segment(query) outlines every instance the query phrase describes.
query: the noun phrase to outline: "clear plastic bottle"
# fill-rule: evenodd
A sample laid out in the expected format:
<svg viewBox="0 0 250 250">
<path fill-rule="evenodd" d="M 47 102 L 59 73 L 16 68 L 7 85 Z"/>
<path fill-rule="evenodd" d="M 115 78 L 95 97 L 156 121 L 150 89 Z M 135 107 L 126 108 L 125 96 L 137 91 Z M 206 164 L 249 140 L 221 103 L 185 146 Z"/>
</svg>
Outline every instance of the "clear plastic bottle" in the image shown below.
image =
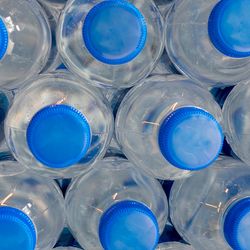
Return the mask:
<svg viewBox="0 0 250 250">
<path fill-rule="evenodd" d="M 155 249 L 158 250 L 195 250 L 189 245 L 177 242 L 169 242 L 165 243 L 159 244 L 157 248 Z"/>
<path fill-rule="evenodd" d="M 136 245 L 136 250 L 154 250 L 157 244 L 159 236 L 163 230 L 167 220 L 168 214 L 168 204 L 166 196 L 159 182 L 149 175 L 145 173 L 126 160 L 118 157 L 109 157 L 97 163 L 96 167 L 74 181 L 68 189 L 65 200 L 67 217 L 69 226 L 73 234 L 79 243 L 84 249 L 107 250 L 133 250 Z"/>
<path fill-rule="evenodd" d="M 46 63 L 50 52 L 51 42 L 51 33 L 47 17 L 41 6 L 34 0 L 1 0 L 0 19 L 0 85 L 4 85 L 5 88 L 12 89 L 20 87 L 22 85 L 23 81 L 39 73 Z"/>
<path fill-rule="evenodd" d="M 126 88 L 134 85 L 148 76 L 153 69 L 162 52 L 164 44 L 164 34 L 162 18 L 158 9 L 152 0 L 120 0 L 116 1 L 112 0 L 74 0 L 67 3 L 60 18 L 57 37 L 59 51 L 65 64 L 68 68 L 73 73 L 92 84 L 105 87 Z"/>
<path fill-rule="evenodd" d="M 65 224 L 64 201 L 62 194 L 54 181 L 36 176 L 33 172 L 28 172 L 15 161 L 7 161 L 3 162 L 0 162 L 0 249 L 3 250 L 48 250 L 53 248 Z"/>
<path fill-rule="evenodd" d="M 224 138 L 220 124 L 222 121 L 222 113 L 220 107 L 214 100 L 209 91 L 197 85 L 190 80 L 184 77 L 176 75 L 170 76 L 158 75 L 146 79 L 144 83 L 134 88 L 126 95 L 121 104 L 116 117 L 116 137 L 124 153 L 130 161 L 149 172 L 159 179 L 175 179 L 184 177 L 190 174 L 190 171 L 199 170 L 209 166 L 218 156 L 221 150 Z"/>
<path fill-rule="evenodd" d="M 201 84 L 208 86 L 234 85 L 250 77 L 250 39 L 249 4 L 249 0 L 239 0 L 235 1 L 231 0 L 184 0 L 175 0 L 172 8 L 169 13 L 166 23 L 166 48 L 170 58 L 178 70 Z"/>
<path fill-rule="evenodd" d="M 250 102 L 250 82 L 249 80 L 241 84 L 240 84 L 233 89 L 227 97 L 223 107 L 223 112 L 225 132 L 226 140 L 230 145 L 234 152 L 240 159 L 244 161 L 249 165 L 250 163 L 250 132 L 249 134 L 250 126 L 250 112 L 248 106 Z"/>
<path fill-rule="evenodd" d="M 9 147 L 17 160 L 21 162 L 24 166 L 46 176 L 57 178 L 69 178 L 88 170 L 99 159 L 103 157 L 112 137 L 113 131 L 113 118 L 111 109 L 106 99 L 98 89 L 79 81 L 70 74 L 66 72 L 57 72 L 40 76 L 27 82 L 26 87 L 15 96 L 15 100 L 8 113 L 5 123 L 5 136 Z"/>
<path fill-rule="evenodd" d="M 221 158 L 215 163 L 213 167 L 195 174 L 188 178 L 176 181 L 171 191 L 170 202 L 170 207 L 171 219 L 175 227 L 182 237 L 196 249 L 209 250 L 214 249 L 227 250 L 231 249 L 238 250 L 245 250 L 250 249 L 249 233 L 250 229 L 249 219 L 250 213 L 250 170 L 248 166 L 241 161 L 229 158 Z"/>
<path fill-rule="evenodd" d="M 51 7 L 51 5 L 45 1 L 46 2 L 40 1 L 39 1 L 46 13 L 50 25 L 51 35 L 52 40 L 50 54 L 48 60 L 41 73 L 52 72 L 56 70 L 59 66 L 61 64 L 61 60 L 60 55 L 57 49 L 56 34 L 57 25 L 61 11 L 55 7 Z"/>
</svg>

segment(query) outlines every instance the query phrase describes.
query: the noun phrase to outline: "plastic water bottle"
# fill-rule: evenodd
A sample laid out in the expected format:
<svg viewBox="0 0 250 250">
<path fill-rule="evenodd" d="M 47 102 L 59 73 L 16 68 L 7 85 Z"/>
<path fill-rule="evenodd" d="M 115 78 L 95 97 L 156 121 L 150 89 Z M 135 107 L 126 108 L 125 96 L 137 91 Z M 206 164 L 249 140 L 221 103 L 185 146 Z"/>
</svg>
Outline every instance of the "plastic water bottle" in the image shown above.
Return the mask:
<svg viewBox="0 0 250 250">
<path fill-rule="evenodd" d="M 77 0 L 67 2 L 60 18 L 57 37 L 58 39 L 58 48 L 64 62 L 70 71 L 92 84 L 104 87 L 126 88 L 136 84 L 148 76 L 153 69 L 157 60 L 160 56 L 163 49 L 164 41 L 163 21 L 159 11 L 152 0 L 129 1 L 125 0 L 85 0 L 81 1 Z"/>
<path fill-rule="evenodd" d="M 196 249 L 200 249 L 209 250 L 214 249 L 227 250 L 231 249 L 238 250 L 245 250 L 250 249 L 249 233 L 250 229 L 249 220 L 250 212 L 250 168 L 242 162 L 229 158 L 222 158 L 215 163 L 214 167 L 200 172 L 188 178 L 176 181 L 173 186 L 170 199 L 171 215 L 172 222 L 177 230 L 185 240 L 191 244 Z"/>
<path fill-rule="evenodd" d="M 195 250 L 189 245 L 177 242 L 169 242 L 167 243 L 163 243 L 158 245 L 157 250 Z"/>
<path fill-rule="evenodd" d="M 227 141 L 230 145 L 234 152 L 240 159 L 244 161 L 249 165 L 250 163 L 250 135 L 249 131 L 250 127 L 250 112 L 248 106 L 250 102 L 250 80 L 237 86 L 231 91 L 226 100 L 223 107 L 223 111 L 225 132 L 226 137 Z"/>
<path fill-rule="evenodd" d="M 74 181 L 69 188 L 66 195 L 66 209 L 68 224 L 75 238 L 84 249 L 107 250 L 134 250 L 136 245 L 136 250 L 151 250 L 155 249 L 158 243 L 159 236 L 163 230 L 167 220 L 168 214 L 168 202 L 163 190 L 159 182 L 139 169 L 125 159 L 115 157 L 109 157 L 98 163 L 96 167 Z"/>
<path fill-rule="evenodd" d="M 227 85 L 234 85 L 250 77 L 250 23 L 248 14 L 249 10 L 249 0 L 239 0 L 235 1 L 231 0 L 195 0 L 184 0 L 186 1 L 176 0 L 170 12 L 166 24 L 167 25 L 166 40 L 166 48 L 169 55 L 178 70 L 198 82 L 207 86 L 210 85 L 214 86 Z"/>
<path fill-rule="evenodd" d="M 31 80 L 26 83 L 26 87 L 16 95 L 15 100 L 8 113 L 5 123 L 5 136 L 9 147 L 13 153 L 16 159 L 26 167 L 46 176 L 57 178 L 69 178 L 87 170 L 94 165 L 96 161 L 103 157 L 112 137 L 113 131 L 113 119 L 112 112 L 106 99 L 98 89 L 79 81 L 70 74 L 63 72 L 58 72 L 50 74 L 43 75 Z"/>
<path fill-rule="evenodd" d="M 7 161 L 5 162 L 0 162 L 0 170 L 1 172 L 0 179 L 0 250 L 47 250 L 52 249 L 56 242 L 65 223 L 64 206 L 64 199 L 58 187 L 54 181 L 39 177 L 30 172 L 26 172 L 16 161 Z"/>
<path fill-rule="evenodd" d="M 168 76 L 159 75 L 146 79 L 144 83 L 134 88 L 126 95 L 121 104 L 116 119 L 116 137 L 121 146 L 124 153 L 130 161 L 149 172 L 159 179 L 174 179 L 181 178 L 188 175 L 193 171 L 202 169 L 208 166 L 216 160 L 221 150 L 224 138 L 220 124 L 222 120 L 222 113 L 220 107 L 214 100 L 209 91 L 195 84 L 190 80 L 178 75 Z"/>
<path fill-rule="evenodd" d="M 61 11 L 55 7 L 53 7 L 48 3 L 46 1 L 44 2 L 40 0 L 39 2 L 42 6 L 45 11 L 48 18 L 49 23 L 51 32 L 51 36 L 52 40 L 50 54 L 48 60 L 41 73 L 52 72 L 56 70 L 61 63 L 61 61 L 59 53 L 57 49 L 56 37 L 56 33 L 57 25 L 59 17 Z"/>
<path fill-rule="evenodd" d="M 51 44 L 51 34 L 47 18 L 45 13 L 41 6 L 34 0 L 1 0 L 0 19 L 0 85 L 4 85 L 5 88 L 13 89 L 19 87 L 23 81 L 39 73 L 46 63 L 49 55 Z"/>
</svg>

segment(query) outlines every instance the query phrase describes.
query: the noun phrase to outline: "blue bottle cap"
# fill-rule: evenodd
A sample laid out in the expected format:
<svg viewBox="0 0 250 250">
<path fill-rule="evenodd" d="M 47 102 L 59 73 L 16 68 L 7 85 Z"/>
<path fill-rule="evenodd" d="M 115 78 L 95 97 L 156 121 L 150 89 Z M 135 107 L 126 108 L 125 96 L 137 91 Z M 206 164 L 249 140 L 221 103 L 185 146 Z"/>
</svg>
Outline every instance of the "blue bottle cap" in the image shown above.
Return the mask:
<svg viewBox="0 0 250 250">
<path fill-rule="evenodd" d="M 6 52 L 8 45 L 8 32 L 6 27 L 5 24 L 1 18 L 0 19 L 0 61 L 3 58 Z"/>
<path fill-rule="evenodd" d="M 224 234 L 225 238 L 230 246 L 235 250 L 241 250 L 250 249 L 250 243 L 249 239 L 250 231 L 250 198 L 244 198 L 236 203 L 226 211 L 226 215 L 224 219 Z"/>
<path fill-rule="evenodd" d="M 250 0 L 221 0 L 216 4 L 211 13 L 209 18 L 208 25 L 208 32 L 211 40 L 213 44 L 219 51 L 228 56 L 237 58 L 241 58 L 250 56 L 250 20 L 249 16 L 250 8 Z"/>
<path fill-rule="evenodd" d="M 100 241 L 102 245 L 105 250 L 113 250 L 134 249 L 141 250 L 154 250 L 158 243 L 159 237 L 159 230 L 157 220 L 152 212 L 149 208 L 142 204 L 138 202 L 134 201 L 122 201 L 117 203 L 107 210 L 102 216 L 100 221 L 99 230 L 99 235 Z"/>
<path fill-rule="evenodd" d="M 186 107 L 178 109 L 165 118 L 159 129 L 158 141 L 161 152 L 167 161 L 171 163 L 172 165 L 185 170 L 198 170 L 206 167 L 216 160 L 221 151 L 224 138 L 221 127 L 212 115 L 204 110 L 194 107 Z"/>
<path fill-rule="evenodd" d="M 29 124 L 27 130 L 27 143 L 32 153 L 38 161 L 51 168 L 65 168 L 77 163 L 82 159 L 90 147 L 91 139 L 91 132 L 89 124 L 81 112 L 70 106 L 61 104 L 59 105 L 53 105 L 43 108 L 34 115 Z"/>
<path fill-rule="evenodd" d="M 16 249 L 24 250 L 34 250 L 36 246 L 36 230 L 30 218 L 24 213 L 20 210 L 10 207 L 0 207 L 0 250 L 18 250 Z"/>
<path fill-rule="evenodd" d="M 143 49 L 145 45 L 147 36 L 147 28 L 145 19 L 138 9 L 132 4 L 124 0 L 108 0 L 99 3 L 90 10 L 85 19 L 82 32 L 83 32 L 83 37 L 86 47 L 93 57 L 102 62 L 108 64 L 121 64 L 129 62 L 137 56 Z"/>
</svg>

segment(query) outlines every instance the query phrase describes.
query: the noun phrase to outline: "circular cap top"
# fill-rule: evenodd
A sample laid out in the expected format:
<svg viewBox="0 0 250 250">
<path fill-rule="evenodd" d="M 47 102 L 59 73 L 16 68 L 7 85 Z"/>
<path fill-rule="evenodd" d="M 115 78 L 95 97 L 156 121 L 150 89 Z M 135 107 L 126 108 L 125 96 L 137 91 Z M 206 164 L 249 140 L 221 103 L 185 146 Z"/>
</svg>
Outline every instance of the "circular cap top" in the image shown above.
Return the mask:
<svg viewBox="0 0 250 250">
<path fill-rule="evenodd" d="M 36 231 L 32 221 L 27 215 L 20 210 L 10 207 L 0 207 L 0 250 L 15 250 L 19 249 L 26 250 L 34 250 L 36 245 Z"/>
<path fill-rule="evenodd" d="M 104 63 L 111 64 L 121 64 L 129 62 L 137 56 L 143 50 L 147 36 L 147 28 L 145 20 L 143 16 L 137 8 L 129 2 L 122 0 L 108 0 L 99 3 L 92 8 L 87 15 L 83 27 L 83 38 L 87 49 L 96 59 Z"/>
<path fill-rule="evenodd" d="M 159 238 L 159 230 L 157 220 L 151 210 L 144 205 L 138 202 L 134 201 L 122 201 L 117 203 L 110 208 L 105 212 L 101 218 L 99 228 L 99 237 L 102 245 L 105 250 L 110 250 L 135 249 L 135 245 L 137 250 L 152 250 L 156 248 Z"/>
<path fill-rule="evenodd" d="M 0 61 L 3 58 L 6 52 L 8 45 L 8 32 L 6 27 L 2 19 L 0 17 Z"/>
<path fill-rule="evenodd" d="M 30 149 L 35 158 L 46 166 L 53 168 L 64 168 L 77 163 L 82 159 L 90 147 L 91 137 L 91 131 L 88 123 L 84 116 L 76 109 L 67 105 L 62 104 L 60 105 L 53 105 L 43 108 L 34 115 L 29 124 L 27 130 L 27 142 Z"/>
<path fill-rule="evenodd" d="M 204 110 L 194 107 L 183 107 L 185 108 L 180 108 L 168 115 L 160 126 L 158 141 L 161 152 L 167 161 L 168 161 L 173 165 L 179 168 L 187 170 L 198 170 L 206 167 L 216 160 L 222 148 L 224 136 L 223 135 L 222 130 L 219 124 L 212 115 Z"/>
<path fill-rule="evenodd" d="M 221 52 L 226 55 L 232 57 L 239 58 L 246 57 L 250 56 L 250 20 L 249 16 L 250 8 L 250 0 L 221 0 L 216 4 L 211 13 L 209 19 L 208 26 L 208 30 L 210 38 L 215 47 Z"/>
<path fill-rule="evenodd" d="M 235 250 L 241 250 L 250 249 L 250 243 L 249 239 L 250 231 L 250 198 L 246 198 L 236 202 L 232 207 L 231 206 L 227 212 L 226 210 L 226 214 L 224 222 L 224 234 L 225 238 L 230 246 Z"/>
</svg>

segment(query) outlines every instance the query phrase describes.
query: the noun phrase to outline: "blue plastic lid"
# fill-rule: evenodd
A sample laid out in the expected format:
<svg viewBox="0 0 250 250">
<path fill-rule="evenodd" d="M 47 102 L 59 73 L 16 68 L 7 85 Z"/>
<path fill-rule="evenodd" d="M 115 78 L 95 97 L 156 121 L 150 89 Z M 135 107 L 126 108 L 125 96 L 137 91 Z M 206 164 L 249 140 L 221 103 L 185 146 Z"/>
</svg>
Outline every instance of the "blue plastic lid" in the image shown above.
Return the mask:
<svg viewBox="0 0 250 250">
<path fill-rule="evenodd" d="M 224 221 L 224 234 L 225 238 L 230 246 L 235 250 L 243 250 L 250 249 L 250 242 L 249 238 L 250 232 L 250 198 L 246 198 L 237 202 L 226 211 L 226 215 Z"/>
<path fill-rule="evenodd" d="M 8 32 L 6 27 L 5 24 L 1 18 L 0 19 L 0 61 L 3 58 L 7 50 L 8 44 Z"/>
<path fill-rule="evenodd" d="M 32 153 L 38 161 L 51 168 L 65 168 L 77 163 L 82 159 L 90 147 L 91 139 L 91 132 L 89 124 L 81 112 L 70 106 L 62 104 L 60 105 L 53 105 L 43 108 L 34 115 L 29 124 L 27 130 L 27 143 Z"/>
<path fill-rule="evenodd" d="M 138 202 L 134 201 L 122 201 L 117 203 L 108 209 L 102 216 L 100 221 L 99 230 L 99 237 L 102 245 L 105 250 L 121 250 L 126 249 L 149 250 L 154 250 L 158 243 L 159 237 L 159 230 L 157 220 L 152 212 L 149 208 L 142 204 Z"/>
<path fill-rule="evenodd" d="M 250 0 L 221 0 L 216 4 L 211 13 L 209 19 L 208 26 L 208 30 L 210 38 L 215 47 L 221 52 L 226 55 L 232 57 L 239 58 L 246 57 L 250 56 L 250 20 L 249 16 L 250 8 Z"/>
<path fill-rule="evenodd" d="M 198 170 L 206 167 L 216 160 L 220 153 L 222 148 L 224 138 L 221 127 L 212 115 L 204 110 L 194 107 L 185 107 L 178 109 L 165 118 L 160 127 L 158 138 L 159 145 L 161 152 L 167 161 L 179 168 L 187 170 Z"/>
<path fill-rule="evenodd" d="M 10 207 L 0 207 L 0 250 L 18 250 L 16 249 L 24 250 L 34 250 L 36 246 L 36 230 L 30 218 L 24 213 L 20 210 Z"/>
<path fill-rule="evenodd" d="M 127 1 L 121 0 L 108 0 L 99 3 L 92 8 L 87 15 L 83 27 L 83 37 L 86 47 L 93 57 L 102 62 L 108 64 L 122 64 L 130 61 L 136 57 L 143 49 L 145 45 L 147 36 L 147 28 L 145 19 L 138 9 L 132 4 Z"/>
</svg>

